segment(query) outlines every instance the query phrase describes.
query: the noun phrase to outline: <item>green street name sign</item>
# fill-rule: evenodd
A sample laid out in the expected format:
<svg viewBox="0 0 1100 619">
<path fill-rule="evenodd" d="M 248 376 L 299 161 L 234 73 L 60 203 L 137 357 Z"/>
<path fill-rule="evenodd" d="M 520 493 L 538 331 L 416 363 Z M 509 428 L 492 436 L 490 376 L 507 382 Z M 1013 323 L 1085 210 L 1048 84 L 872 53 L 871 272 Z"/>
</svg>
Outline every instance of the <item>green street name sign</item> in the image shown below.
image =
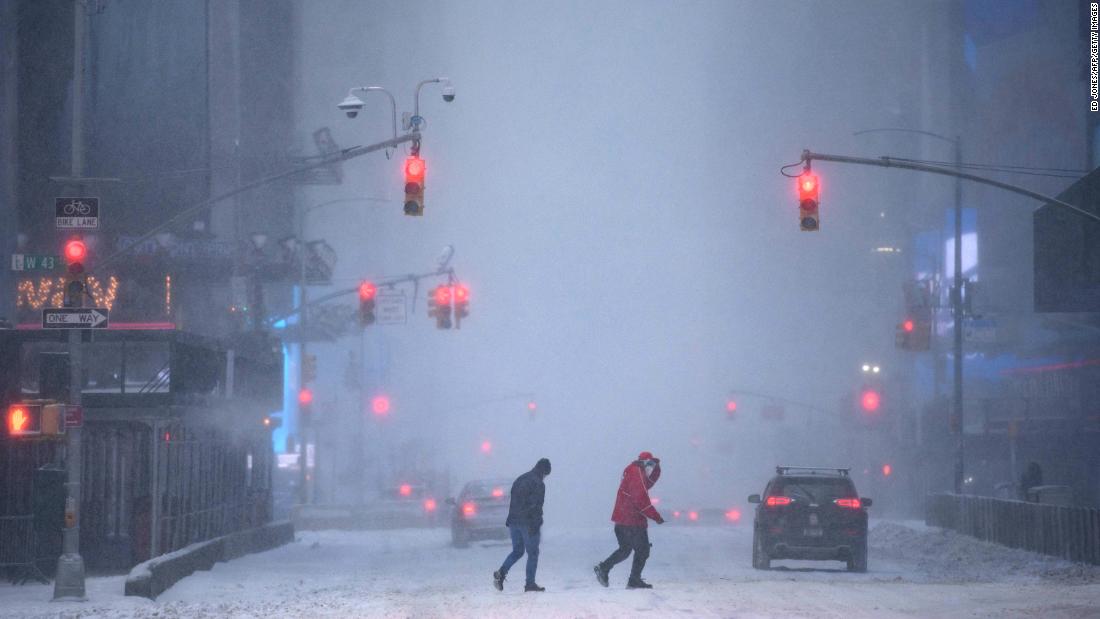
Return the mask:
<svg viewBox="0 0 1100 619">
<path fill-rule="evenodd" d="M 60 256 L 46 255 L 12 254 L 11 265 L 11 270 L 16 271 L 52 271 L 61 266 Z"/>
</svg>

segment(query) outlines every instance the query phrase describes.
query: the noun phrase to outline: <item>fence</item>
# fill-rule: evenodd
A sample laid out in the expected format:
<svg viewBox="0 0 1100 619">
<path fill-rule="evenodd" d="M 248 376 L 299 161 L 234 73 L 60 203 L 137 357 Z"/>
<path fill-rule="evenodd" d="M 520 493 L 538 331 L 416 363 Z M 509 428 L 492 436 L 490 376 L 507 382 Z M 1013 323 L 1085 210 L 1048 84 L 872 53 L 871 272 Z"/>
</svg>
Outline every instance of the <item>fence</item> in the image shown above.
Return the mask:
<svg viewBox="0 0 1100 619">
<path fill-rule="evenodd" d="M 1094 509 L 1053 505 L 966 495 L 934 494 L 929 497 L 926 524 L 951 529 L 980 539 L 1078 562 L 1100 564 L 1100 510 Z"/>
</svg>

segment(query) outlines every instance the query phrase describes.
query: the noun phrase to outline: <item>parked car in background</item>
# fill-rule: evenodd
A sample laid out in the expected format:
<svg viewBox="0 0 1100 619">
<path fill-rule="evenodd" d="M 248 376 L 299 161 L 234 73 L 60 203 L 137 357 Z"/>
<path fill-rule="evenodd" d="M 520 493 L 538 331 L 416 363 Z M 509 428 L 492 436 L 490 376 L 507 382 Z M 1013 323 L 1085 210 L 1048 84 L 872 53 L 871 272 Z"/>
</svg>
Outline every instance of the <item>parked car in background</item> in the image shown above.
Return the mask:
<svg viewBox="0 0 1100 619">
<path fill-rule="evenodd" d="M 505 524 L 509 508 L 511 480 L 505 479 L 472 480 L 464 486 L 456 498 L 447 498 L 447 503 L 452 506 L 451 524 L 452 542 L 455 547 L 466 547 L 471 540 L 488 539 L 506 539 L 510 536 Z"/>
</svg>

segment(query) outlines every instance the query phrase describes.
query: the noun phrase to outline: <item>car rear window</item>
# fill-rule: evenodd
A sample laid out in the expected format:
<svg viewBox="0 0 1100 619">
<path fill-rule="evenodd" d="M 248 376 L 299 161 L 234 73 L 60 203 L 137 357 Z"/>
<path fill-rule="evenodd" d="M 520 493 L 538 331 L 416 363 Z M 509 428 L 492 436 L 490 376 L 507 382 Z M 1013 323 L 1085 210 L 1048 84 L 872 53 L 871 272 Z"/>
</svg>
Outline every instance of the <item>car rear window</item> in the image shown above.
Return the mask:
<svg viewBox="0 0 1100 619">
<path fill-rule="evenodd" d="M 821 504 L 828 503 L 838 498 L 857 497 L 854 485 L 850 479 L 840 478 L 814 477 L 784 477 L 775 480 L 770 491 L 770 495 L 780 495 L 789 497 L 795 501 Z"/>
<path fill-rule="evenodd" d="M 469 484 L 466 489 L 465 496 L 476 498 L 485 498 L 494 497 L 494 490 L 500 497 L 506 497 L 510 495 L 510 482 L 504 481 L 502 482 L 478 482 Z"/>
</svg>

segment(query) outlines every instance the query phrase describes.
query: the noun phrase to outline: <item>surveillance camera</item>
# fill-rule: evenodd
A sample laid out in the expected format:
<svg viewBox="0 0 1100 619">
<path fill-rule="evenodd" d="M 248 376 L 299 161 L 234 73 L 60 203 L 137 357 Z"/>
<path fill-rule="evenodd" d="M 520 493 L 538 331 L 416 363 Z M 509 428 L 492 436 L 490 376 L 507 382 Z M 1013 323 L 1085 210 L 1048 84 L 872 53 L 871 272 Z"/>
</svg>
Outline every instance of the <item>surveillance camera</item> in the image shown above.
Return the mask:
<svg viewBox="0 0 1100 619">
<path fill-rule="evenodd" d="M 338 104 L 338 108 L 344 111 L 349 118 L 356 118 L 359 112 L 364 106 L 364 102 L 353 94 L 350 93 L 343 101 Z"/>
<path fill-rule="evenodd" d="M 442 97 L 445 102 L 450 102 L 454 101 L 455 97 L 455 89 L 452 83 L 448 80 L 443 83 L 442 89 Z"/>
</svg>

